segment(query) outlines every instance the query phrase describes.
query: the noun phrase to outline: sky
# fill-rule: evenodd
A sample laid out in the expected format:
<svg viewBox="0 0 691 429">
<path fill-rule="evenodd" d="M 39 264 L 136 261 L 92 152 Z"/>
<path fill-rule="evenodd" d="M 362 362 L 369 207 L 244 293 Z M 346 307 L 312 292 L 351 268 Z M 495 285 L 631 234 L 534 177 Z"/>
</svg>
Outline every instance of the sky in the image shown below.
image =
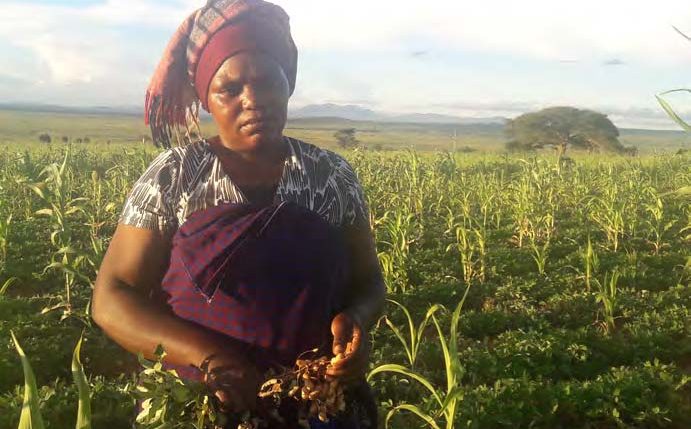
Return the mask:
<svg viewBox="0 0 691 429">
<path fill-rule="evenodd" d="M 580 0 L 576 1 L 514 0 L 416 0 L 274 0 L 290 14 L 293 35 L 299 50 L 298 83 L 290 105 L 296 107 L 319 103 L 351 104 L 389 113 L 437 113 L 469 117 L 512 116 L 552 105 L 568 105 L 602 111 L 620 127 L 675 128 L 656 102 L 654 95 L 668 89 L 691 88 L 691 42 L 675 31 L 673 26 L 691 35 L 691 8 L 686 0 Z M 147 83 L 170 36 L 187 15 L 207 2 L 199 0 L 0 0 L 0 102 L 22 102 L 80 106 L 142 106 Z M 669 101 L 686 117 L 691 119 L 691 94 L 670 96 Z"/>
</svg>

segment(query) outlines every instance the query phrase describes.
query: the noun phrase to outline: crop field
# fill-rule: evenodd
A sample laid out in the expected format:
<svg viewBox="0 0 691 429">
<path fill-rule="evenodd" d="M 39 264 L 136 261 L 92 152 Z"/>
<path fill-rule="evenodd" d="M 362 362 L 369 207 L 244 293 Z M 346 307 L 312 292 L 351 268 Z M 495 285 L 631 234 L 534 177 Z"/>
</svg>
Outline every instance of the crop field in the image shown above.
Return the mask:
<svg viewBox="0 0 691 429">
<path fill-rule="evenodd" d="M 382 427 L 407 428 L 690 428 L 691 422 L 691 155 L 687 153 L 620 157 L 576 156 L 559 164 L 553 156 L 405 151 L 352 150 L 343 153 L 356 170 L 365 190 L 388 294 L 386 313 L 374 330 L 370 381 L 378 400 Z M 73 349 L 83 334 L 81 361 L 89 390 L 93 428 L 129 428 L 134 417 L 133 375 L 142 370 L 138 361 L 107 339 L 89 319 L 89 301 L 96 273 L 130 187 L 157 153 L 151 146 L 115 143 L 53 144 L 6 144 L 0 147 L 0 428 L 17 428 L 23 403 L 25 373 L 10 332 L 16 337 L 32 367 L 38 387 L 34 405 L 39 405 L 46 428 L 75 428 L 79 391 L 72 374 Z"/>
</svg>

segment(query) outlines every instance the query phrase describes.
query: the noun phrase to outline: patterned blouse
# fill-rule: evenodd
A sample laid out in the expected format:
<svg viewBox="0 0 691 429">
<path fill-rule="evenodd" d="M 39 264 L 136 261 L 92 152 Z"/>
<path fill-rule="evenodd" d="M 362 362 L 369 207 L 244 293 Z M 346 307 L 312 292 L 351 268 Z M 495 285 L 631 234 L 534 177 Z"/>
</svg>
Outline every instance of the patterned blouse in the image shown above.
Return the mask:
<svg viewBox="0 0 691 429">
<path fill-rule="evenodd" d="M 160 231 L 171 237 L 192 213 L 224 203 L 243 203 L 249 201 L 240 189 L 223 170 L 221 162 L 205 139 L 187 145 L 166 150 L 157 157 L 133 186 L 120 217 L 120 223 L 142 228 Z M 368 222 L 367 209 L 362 189 L 352 168 L 344 158 L 332 152 L 290 137 L 283 137 L 290 149 L 273 202 L 294 202 L 317 213 L 334 226 L 344 226 Z"/>
</svg>

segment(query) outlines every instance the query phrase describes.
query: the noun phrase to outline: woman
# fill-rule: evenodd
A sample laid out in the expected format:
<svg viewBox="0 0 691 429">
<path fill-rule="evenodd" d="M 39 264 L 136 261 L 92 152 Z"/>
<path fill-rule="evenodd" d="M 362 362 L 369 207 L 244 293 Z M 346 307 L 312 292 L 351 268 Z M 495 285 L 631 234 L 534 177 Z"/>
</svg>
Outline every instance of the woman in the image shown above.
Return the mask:
<svg viewBox="0 0 691 429">
<path fill-rule="evenodd" d="M 159 343 L 166 349 L 165 364 L 177 368 L 182 376 L 206 381 L 229 410 L 242 411 L 254 408 L 262 373 L 275 365 L 292 365 L 299 354 L 315 346 L 332 355 L 348 352 L 328 373 L 349 386 L 351 397 L 370 415 L 348 416 L 332 420 L 329 427 L 357 428 L 377 425 L 363 377 L 369 357 L 368 330 L 378 318 L 384 302 L 384 288 L 369 225 L 364 195 L 351 167 L 340 156 L 284 135 L 288 101 L 296 82 L 297 52 L 290 33 L 288 17 L 280 7 L 261 0 L 214 0 L 188 17 L 170 41 L 147 92 L 146 117 L 156 142 L 166 147 L 133 187 L 97 277 L 92 306 L 93 319 L 112 338 L 128 350 L 151 358 Z M 199 104 L 212 115 L 219 135 L 189 142 L 188 121 L 196 123 Z M 172 134 L 187 134 L 188 144 L 170 149 Z"/>
</svg>

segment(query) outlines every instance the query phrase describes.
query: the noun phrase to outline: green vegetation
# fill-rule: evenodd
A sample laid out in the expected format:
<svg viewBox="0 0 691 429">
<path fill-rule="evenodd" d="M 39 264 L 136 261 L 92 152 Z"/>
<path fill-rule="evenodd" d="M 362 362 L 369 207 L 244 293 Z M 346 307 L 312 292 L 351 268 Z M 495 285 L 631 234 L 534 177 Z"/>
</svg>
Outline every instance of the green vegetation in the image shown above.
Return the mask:
<svg viewBox="0 0 691 429">
<path fill-rule="evenodd" d="M 691 184 L 691 159 L 688 153 L 606 159 L 583 155 L 559 164 L 554 156 L 511 157 L 500 154 L 356 150 L 343 153 L 359 174 L 367 195 L 379 253 L 392 302 L 375 332 L 370 379 L 379 400 L 382 422 L 394 428 L 436 427 L 517 428 L 691 428 L 690 374 L 691 330 L 691 206 L 687 190 Z M 127 428 L 134 418 L 133 375 L 141 370 L 136 358 L 122 351 L 92 325 L 87 313 L 93 280 L 129 189 L 157 153 L 151 146 L 105 143 L 98 134 L 89 132 L 92 144 L 39 143 L 5 144 L 0 149 L 0 249 L 0 371 L 0 428 L 17 428 L 24 400 L 22 363 L 12 342 L 10 331 L 21 341 L 38 383 L 30 398 L 38 405 L 46 428 L 75 428 L 79 397 L 90 396 L 92 427 Z M 72 350 L 84 331 L 81 362 L 88 377 L 73 380 L 70 364 L 79 353 Z M 87 132 L 64 133 L 84 138 Z"/>
</svg>

